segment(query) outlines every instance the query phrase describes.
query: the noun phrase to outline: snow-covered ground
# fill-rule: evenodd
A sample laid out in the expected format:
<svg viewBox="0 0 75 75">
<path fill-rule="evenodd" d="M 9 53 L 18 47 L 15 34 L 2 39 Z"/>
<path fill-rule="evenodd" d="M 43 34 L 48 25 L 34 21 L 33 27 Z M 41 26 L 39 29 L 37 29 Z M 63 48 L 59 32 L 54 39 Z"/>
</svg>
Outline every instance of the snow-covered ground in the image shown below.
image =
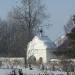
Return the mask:
<svg viewBox="0 0 75 75">
<path fill-rule="evenodd" d="M 22 69 L 23 73 L 23 75 L 67 75 L 67 72 L 63 72 L 55 71 L 50 71 L 46 70 L 48 71 L 44 70 L 32 70 L 26 69 Z M 0 69 L 0 75 L 10 75 L 11 72 L 12 74 L 12 70 L 14 69 Z M 15 70 L 17 74 L 18 75 L 20 75 L 18 73 L 18 69 L 15 69 Z M 74 75 L 75 74 L 71 72 L 70 75 Z"/>
<path fill-rule="evenodd" d="M 44 72 L 36 70 L 23 69 L 22 70 L 23 74 L 26 75 L 33 75 L 36 74 L 34 75 L 39 74 L 44 74 Z M 13 73 L 13 71 L 12 73 L 13 69 L 0 69 L 0 75 L 9 75 Z M 17 75 L 19 75 L 18 71 L 20 70 L 16 69 L 15 70 Z"/>
<path fill-rule="evenodd" d="M 10 74 L 11 70 L 12 69 L 0 69 L 0 75 L 6 75 Z"/>
</svg>

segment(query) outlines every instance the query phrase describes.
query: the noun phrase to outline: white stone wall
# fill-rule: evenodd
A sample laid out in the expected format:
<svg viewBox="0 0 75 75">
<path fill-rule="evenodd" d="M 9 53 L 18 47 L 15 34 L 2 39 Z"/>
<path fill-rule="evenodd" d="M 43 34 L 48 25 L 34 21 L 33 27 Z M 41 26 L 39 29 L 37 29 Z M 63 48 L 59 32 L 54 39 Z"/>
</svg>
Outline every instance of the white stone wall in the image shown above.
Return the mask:
<svg viewBox="0 0 75 75">
<path fill-rule="evenodd" d="M 30 42 L 28 46 L 27 59 L 31 56 L 32 56 L 32 55 L 36 57 L 36 61 L 37 59 L 38 61 L 41 56 L 43 58 L 43 62 L 46 63 L 47 59 L 46 61 L 46 49 L 47 47 L 42 40 L 40 40 L 36 35 L 33 40 Z"/>
<path fill-rule="evenodd" d="M 29 42 L 28 47 L 27 55 L 27 59 L 31 56 L 33 55 L 34 57 L 35 55 L 37 62 L 41 56 L 43 59 L 43 63 L 49 62 L 47 61 L 51 59 L 49 58 L 54 58 L 54 54 L 52 52 L 54 51 L 50 48 L 50 44 L 51 46 L 54 45 L 50 43 L 53 43 L 46 38 L 48 37 L 42 36 L 41 40 L 40 37 L 36 36 L 31 40 L 33 41 Z M 49 47 L 49 48 L 48 49 L 48 47 Z"/>
</svg>

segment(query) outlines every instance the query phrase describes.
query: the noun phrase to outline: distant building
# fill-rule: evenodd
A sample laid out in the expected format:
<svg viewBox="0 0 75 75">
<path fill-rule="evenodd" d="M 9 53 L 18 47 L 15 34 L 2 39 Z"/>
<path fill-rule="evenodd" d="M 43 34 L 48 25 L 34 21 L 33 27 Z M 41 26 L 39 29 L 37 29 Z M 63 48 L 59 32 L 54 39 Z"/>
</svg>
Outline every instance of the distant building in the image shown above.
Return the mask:
<svg viewBox="0 0 75 75">
<path fill-rule="evenodd" d="M 68 39 L 66 35 L 68 33 L 72 32 L 71 31 L 75 26 L 75 15 L 73 15 L 70 19 L 66 25 L 64 25 L 64 27 L 66 34 L 65 34 L 59 37 L 55 42 L 55 43 L 57 47 L 57 48 L 62 49 L 68 47 L 69 40 Z"/>
<path fill-rule="evenodd" d="M 64 27 L 65 29 L 66 34 L 67 33 L 71 32 L 71 31 L 75 26 L 75 15 L 73 15 L 68 22 Z"/>
<path fill-rule="evenodd" d="M 65 49 L 68 45 L 68 37 L 67 39 L 66 35 L 63 35 L 61 36 L 55 41 L 56 47 L 62 50 Z"/>
<path fill-rule="evenodd" d="M 55 42 L 56 46 L 58 47 L 62 45 L 62 43 L 63 45 L 66 40 L 67 40 L 66 35 L 63 35 L 59 37 Z"/>
<path fill-rule="evenodd" d="M 56 56 L 52 53 L 55 51 L 55 47 L 56 47 L 54 43 L 48 38 L 48 36 L 43 35 L 39 34 L 41 35 L 37 35 L 32 39 L 33 40 L 29 42 L 28 46 L 27 55 L 27 59 L 28 59 L 32 56 L 34 56 L 37 62 L 38 61 L 41 59 L 42 59 L 43 63 L 47 63 L 50 59 L 56 58 Z"/>
</svg>

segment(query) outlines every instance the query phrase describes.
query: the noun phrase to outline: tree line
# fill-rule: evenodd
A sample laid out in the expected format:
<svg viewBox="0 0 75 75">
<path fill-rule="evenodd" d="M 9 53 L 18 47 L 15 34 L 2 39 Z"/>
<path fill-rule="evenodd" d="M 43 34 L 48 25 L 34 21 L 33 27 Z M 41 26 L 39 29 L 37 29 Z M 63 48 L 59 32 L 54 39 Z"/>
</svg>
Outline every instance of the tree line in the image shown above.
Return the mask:
<svg viewBox="0 0 75 75">
<path fill-rule="evenodd" d="M 20 0 L 19 4 L 15 5 L 17 6 L 13 8 L 14 9 L 9 11 L 11 12 L 8 12 L 7 20 L 1 20 L 0 18 L 0 56 L 15 57 L 25 57 L 25 63 L 28 63 L 26 62 L 27 54 L 27 46 L 29 42 L 30 41 L 31 41 L 34 36 L 38 31 L 40 26 L 43 25 L 43 24 L 46 20 L 48 17 L 45 11 L 46 10 L 44 6 L 41 1 L 42 0 Z"/>
</svg>

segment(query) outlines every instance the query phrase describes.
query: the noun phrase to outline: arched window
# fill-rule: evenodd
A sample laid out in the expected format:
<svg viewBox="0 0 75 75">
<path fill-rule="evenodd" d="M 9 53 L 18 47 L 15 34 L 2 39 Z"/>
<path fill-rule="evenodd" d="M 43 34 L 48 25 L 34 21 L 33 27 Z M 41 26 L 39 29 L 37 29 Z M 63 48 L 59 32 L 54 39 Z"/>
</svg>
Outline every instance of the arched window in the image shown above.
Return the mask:
<svg viewBox="0 0 75 75">
<path fill-rule="evenodd" d="M 42 64 L 43 62 L 43 58 L 41 56 L 39 59 L 39 64 Z"/>
<path fill-rule="evenodd" d="M 36 57 L 32 55 L 32 56 L 29 57 L 28 62 L 30 64 L 32 64 L 36 63 Z"/>
</svg>

